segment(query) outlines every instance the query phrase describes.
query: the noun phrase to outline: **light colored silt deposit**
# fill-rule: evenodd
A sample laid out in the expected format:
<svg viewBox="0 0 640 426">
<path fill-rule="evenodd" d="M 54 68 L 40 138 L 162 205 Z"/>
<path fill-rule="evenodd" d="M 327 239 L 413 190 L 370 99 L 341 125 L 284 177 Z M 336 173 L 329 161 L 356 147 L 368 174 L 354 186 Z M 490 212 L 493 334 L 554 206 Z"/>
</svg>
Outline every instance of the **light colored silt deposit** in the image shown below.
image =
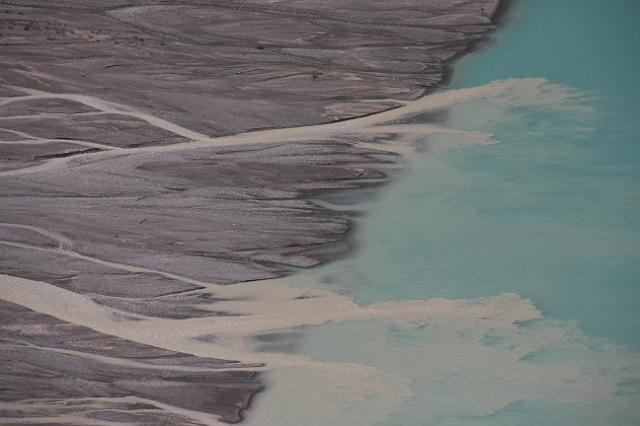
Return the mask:
<svg viewBox="0 0 640 426">
<path fill-rule="evenodd" d="M 252 351 L 250 338 L 294 327 L 340 321 L 382 319 L 426 321 L 472 313 L 505 328 L 540 314 L 529 302 L 511 294 L 476 302 L 439 300 L 386 303 L 362 307 L 347 297 L 325 289 L 290 286 L 286 274 L 333 259 L 349 250 L 347 236 L 356 212 L 329 208 L 313 199 L 355 197 L 386 182 L 418 140 L 437 133 L 457 133 L 461 143 L 494 143 L 490 134 L 456 130 L 428 117 L 455 104 L 479 98 L 512 99 L 527 105 L 561 99 L 567 92 L 541 79 L 507 80 L 472 89 L 421 96 L 444 79 L 450 61 L 492 31 L 496 1 L 406 1 L 266 2 L 207 1 L 135 2 L 19 2 L 0 5 L 0 299 L 3 392 L 0 396 L 0 416 L 10 424 L 210 424 L 238 422 L 262 385 L 261 372 L 294 367 L 323 371 L 358 391 L 377 384 L 376 370 L 362 365 L 318 362 L 298 355 Z M 505 298 L 519 306 L 517 313 L 502 309 Z"/>
</svg>

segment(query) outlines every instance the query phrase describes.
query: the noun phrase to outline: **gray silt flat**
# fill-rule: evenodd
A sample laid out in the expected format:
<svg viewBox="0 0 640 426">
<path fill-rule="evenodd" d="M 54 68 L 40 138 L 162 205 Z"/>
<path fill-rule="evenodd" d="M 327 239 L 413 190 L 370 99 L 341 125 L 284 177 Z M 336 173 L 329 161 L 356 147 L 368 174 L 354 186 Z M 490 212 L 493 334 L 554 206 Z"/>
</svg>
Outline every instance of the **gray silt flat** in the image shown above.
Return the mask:
<svg viewBox="0 0 640 426">
<path fill-rule="evenodd" d="M 25 89 L 90 96 L 116 102 L 210 136 L 232 134 L 250 130 L 327 123 L 382 111 L 422 95 L 445 78 L 451 59 L 484 37 L 494 26 L 480 11 L 481 6 L 492 16 L 498 1 L 376 0 L 289 0 L 280 2 L 186 1 L 57 1 L 35 1 L 0 5 L 0 97 L 25 96 Z M 61 169 L 0 178 L 0 222 L 34 226 L 67 238 L 74 253 L 224 284 L 275 277 L 334 258 L 350 248 L 345 241 L 354 214 L 347 211 L 334 211 L 310 202 L 311 197 L 383 185 L 399 159 L 395 154 L 352 146 L 360 134 L 320 140 L 207 148 L 169 153 L 126 153 L 93 160 L 86 143 L 105 145 L 99 149 L 180 143 L 187 140 L 136 118 L 111 112 L 95 114 L 95 109 L 69 100 L 42 98 L 0 105 L 0 141 L 32 140 L 38 143 L 23 145 L 1 142 L 1 169 L 30 167 L 70 153 L 83 161 Z M 0 301 L 2 364 L 3 401 L 38 400 L 32 411 L 0 411 L 0 417 L 72 416 L 145 425 L 183 425 L 193 420 L 161 408 L 162 404 L 219 416 L 227 422 L 240 421 L 242 412 L 262 386 L 258 375 L 247 371 L 215 372 L 228 361 L 198 358 L 110 336 Z M 135 273 L 60 253 L 51 239 L 27 229 L 1 229 L 0 260 L 1 273 L 39 280 L 88 296 L 125 314 L 175 318 L 225 314 L 199 310 L 198 286 L 149 272 Z M 108 364 L 83 353 L 166 366 L 166 370 Z M 263 338 L 261 350 L 286 350 L 296 343 L 275 335 Z M 441 115 L 415 118 L 416 123 L 443 119 Z M 178 368 L 197 366 L 205 371 L 186 374 Z M 105 397 L 103 405 L 79 399 Z M 133 396 L 145 400 L 114 400 Z"/>
</svg>

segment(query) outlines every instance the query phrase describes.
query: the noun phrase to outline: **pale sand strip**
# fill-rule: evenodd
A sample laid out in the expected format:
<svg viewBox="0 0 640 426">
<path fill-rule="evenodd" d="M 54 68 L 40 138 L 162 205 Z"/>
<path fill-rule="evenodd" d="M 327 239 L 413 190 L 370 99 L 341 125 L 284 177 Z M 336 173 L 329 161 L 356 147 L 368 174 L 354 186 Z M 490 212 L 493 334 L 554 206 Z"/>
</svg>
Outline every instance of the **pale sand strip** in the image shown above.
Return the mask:
<svg viewBox="0 0 640 426">
<path fill-rule="evenodd" d="M 239 315 L 227 317 L 209 317 L 175 320 L 160 318 L 129 319 L 123 317 L 120 311 L 95 303 L 91 298 L 46 283 L 0 274 L 0 298 L 71 323 L 82 325 L 104 333 L 171 350 L 219 359 L 234 359 L 244 363 L 267 362 L 267 367 L 249 368 L 256 370 L 267 370 L 280 367 L 311 366 L 324 369 L 329 366 L 302 357 L 283 354 L 253 353 L 246 346 L 246 338 L 260 333 L 305 325 L 320 325 L 330 321 L 356 321 L 382 319 L 413 321 L 428 321 L 437 318 L 465 316 L 465 322 L 487 317 L 492 318 L 502 327 L 515 327 L 514 320 L 540 318 L 540 312 L 528 301 L 520 299 L 517 295 L 503 295 L 495 298 L 483 299 L 482 303 L 442 299 L 379 303 L 364 307 L 355 304 L 349 297 L 322 290 L 294 289 L 276 279 L 257 283 L 230 285 L 225 293 L 229 300 L 214 302 L 215 308 Z M 216 334 L 215 343 L 198 340 L 198 336 Z M 340 369 L 346 366 L 333 365 L 330 369 Z M 349 364 L 346 370 L 352 370 L 354 366 Z M 215 296 L 221 295 L 213 290 Z"/>
<path fill-rule="evenodd" d="M 96 303 L 88 297 L 46 283 L 0 274 L 0 298 L 71 323 L 84 325 L 97 331 L 142 343 L 198 356 L 237 360 L 244 363 L 267 363 L 262 367 L 242 368 L 246 370 L 263 371 L 291 367 L 313 368 L 336 377 L 343 384 L 368 382 L 375 379 L 377 372 L 365 366 L 346 363 L 322 363 L 300 356 L 271 353 L 254 353 L 247 345 L 248 338 L 261 333 L 307 325 L 318 325 L 333 321 L 391 320 L 427 322 L 453 318 L 457 321 L 491 321 L 494 328 L 515 329 L 518 322 L 541 318 L 541 314 L 530 302 L 510 294 L 472 301 L 436 299 L 431 300 L 379 303 L 365 307 L 357 305 L 348 297 L 324 290 L 293 288 L 280 279 L 224 286 L 214 283 L 206 283 L 166 272 L 106 261 L 75 252 L 61 243 L 60 236 L 39 228 L 29 229 L 60 242 L 56 249 L 6 241 L 1 243 L 29 249 L 50 251 L 126 271 L 151 273 L 205 287 L 214 297 L 222 300 L 211 304 L 210 309 L 239 315 L 230 317 L 209 317 L 180 320 L 142 317 L 123 317 L 122 312 Z M 565 102 L 572 94 L 560 86 L 552 85 L 542 79 L 524 79 L 497 82 L 476 88 L 446 92 L 423 98 L 386 112 L 343 122 L 289 129 L 277 129 L 216 138 L 209 138 L 176 145 L 129 149 L 126 154 L 172 152 L 222 145 L 251 144 L 281 141 L 305 140 L 349 133 L 385 132 L 384 124 L 415 114 L 481 98 L 511 105 L 533 105 L 553 107 Z M 453 131 L 461 136 L 486 142 L 489 135 Z M 108 152 L 88 155 L 87 159 L 96 160 L 120 154 Z M 70 163 L 50 161 L 41 170 L 50 170 Z M 199 340 L 201 335 L 216 335 L 215 342 Z M 403 125 L 393 124 L 394 132 L 401 132 Z M 420 125 L 413 130 L 429 130 Z"/>
<path fill-rule="evenodd" d="M 543 78 L 501 80 L 477 87 L 439 92 L 413 101 L 407 102 L 396 108 L 372 115 L 326 124 L 256 131 L 212 138 L 123 105 L 108 102 L 86 95 L 48 93 L 14 86 L 9 88 L 32 93 L 27 96 L 4 99 L 0 104 L 22 99 L 45 99 L 58 98 L 76 101 L 106 112 L 126 115 L 143 120 L 161 129 L 192 139 L 194 141 L 162 146 L 149 146 L 100 152 L 77 157 L 69 157 L 56 159 L 31 167 L 0 172 L 0 176 L 15 176 L 58 169 L 64 166 L 76 166 L 85 164 L 85 161 L 99 160 L 122 154 L 152 154 L 192 150 L 211 147 L 301 141 L 315 141 L 351 133 L 372 134 L 387 132 L 386 124 L 420 113 L 447 108 L 457 104 L 478 99 L 489 99 L 498 102 L 521 105 L 553 106 L 567 101 L 573 94 L 562 86 L 552 84 Z M 409 133 L 423 138 L 432 134 L 453 132 L 445 127 L 420 125 L 393 125 L 388 128 L 394 130 L 390 133 Z M 393 144 L 375 144 L 376 149 L 394 151 Z"/>
<path fill-rule="evenodd" d="M 193 410 L 184 409 L 153 400 L 132 396 L 127 397 L 111 397 L 77 398 L 46 400 L 24 400 L 12 402 L 0 402 L 0 410 L 27 412 L 33 412 L 40 410 L 45 413 L 52 411 L 52 407 L 60 406 L 62 412 L 68 403 L 76 404 L 82 403 L 81 407 L 88 412 L 91 408 L 95 410 L 106 409 L 113 410 L 109 404 L 144 404 L 154 406 L 164 411 L 191 419 L 205 425 L 213 426 L 226 425 L 216 416 Z M 75 425 L 79 424 L 95 426 L 114 426 L 131 425 L 131 423 L 115 422 L 89 418 L 80 414 L 63 413 L 59 415 L 30 417 L 3 418 L 3 421 L 19 424 L 64 424 Z M 154 414 L 158 414 L 156 410 L 137 409 L 136 413 L 148 412 Z"/>
</svg>

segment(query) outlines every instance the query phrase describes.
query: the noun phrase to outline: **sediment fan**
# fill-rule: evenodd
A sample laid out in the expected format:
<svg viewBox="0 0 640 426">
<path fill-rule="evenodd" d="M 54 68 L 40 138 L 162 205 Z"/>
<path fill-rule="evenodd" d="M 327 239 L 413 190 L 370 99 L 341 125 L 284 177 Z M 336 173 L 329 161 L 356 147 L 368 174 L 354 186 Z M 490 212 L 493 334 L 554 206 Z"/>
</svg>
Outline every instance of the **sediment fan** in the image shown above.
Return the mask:
<svg viewBox="0 0 640 426">
<path fill-rule="evenodd" d="M 430 304 L 401 313 L 392 306 L 364 309 L 333 293 L 295 290 L 277 281 L 249 282 L 280 277 L 296 267 L 308 267 L 334 258 L 346 250 L 351 215 L 316 205 L 309 198 L 334 191 L 379 186 L 418 133 L 452 131 L 423 123 L 380 125 L 450 103 L 442 98 L 418 99 L 445 78 L 450 61 L 490 32 L 497 2 L 375 1 L 284 2 L 184 1 L 104 1 L 6 2 L 0 5 L 2 64 L 0 68 L 0 155 L 0 196 L 1 308 L 3 420 L 13 422 L 47 421 L 74 424 L 126 421 L 131 424 L 173 424 L 237 422 L 255 394 L 265 386 L 258 372 L 283 366 L 301 365 L 324 369 L 328 366 L 298 357 L 257 354 L 244 347 L 243 338 L 268 330 L 331 320 L 426 315 Z M 352 368 L 334 364 L 332 372 Z"/>
</svg>

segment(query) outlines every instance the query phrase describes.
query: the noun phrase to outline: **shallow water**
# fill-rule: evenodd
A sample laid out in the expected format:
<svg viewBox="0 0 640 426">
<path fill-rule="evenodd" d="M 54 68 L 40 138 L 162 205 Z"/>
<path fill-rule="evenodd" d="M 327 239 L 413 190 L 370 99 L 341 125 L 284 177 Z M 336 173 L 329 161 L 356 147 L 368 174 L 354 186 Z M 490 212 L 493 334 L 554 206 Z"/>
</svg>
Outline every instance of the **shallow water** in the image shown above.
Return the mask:
<svg viewBox="0 0 640 426">
<path fill-rule="evenodd" d="M 634 44 L 640 40 L 636 17 L 640 15 L 638 2 L 563 2 L 520 2 L 511 11 L 507 28 L 499 33 L 493 45 L 460 61 L 452 87 L 474 87 L 498 79 L 520 77 L 541 77 L 584 93 L 572 101 L 574 110 L 555 110 L 532 108 L 495 108 L 482 103 L 452 109 L 448 126 L 492 133 L 501 144 L 490 147 L 450 150 L 441 154 L 429 152 L 417 159 L 407 177 L 387 192 L 361 229 L 362 251 L 352 266 L 363 276 L 363 289 L 355 294 L 363 302 L 396 298 L 453 297 L 477 297 L 512 291 L 534 300 L 545 313 L 555 318 L 577 320 L 588 333 L 638 345 L 640 341 L 639 283 L 640 219 L 638 183 L 640 179 L 639 109 L 640 89 L 636 78 L 640 60 Z"/>
<path fill-rule="evenodd" d="M 407 172 L 376 201 L 358 229 L 359 252 L 353 257 L 291 280 L 317 283 L 352 296 L 360 304 L 400 300 L 463 299 L 462 310 L 442 310 L 418 321 L 384 321 L 336 322 L 323 326 L 296 330 L 297 351 L 319 361 L 350 362 L 374 368 L 368 382 L 347 384 L 326 374 L 300 369 L 280 370 L 269 375 L 273 388 L 259 399 L 249 424 L 364 425 L 412 426 L 523 425 L 632 425 L 640 421 L 640 311 L 637 307 L 640 300 L 640 207 L 637 183 L 640 177 L 639 108 L 640 90 L 635 78 L 640 61 L 637 54 L 639 3 L 632 1 L 606 2 L 538 0 L 514 2 L 504 27 L 487 47 L 459 61 L 450 89 L 483 88 L 494 80 L 542 77 L 545 83 L 514 79 L 517 90 L 461 100 L 445 110 L 443 125 L 456 132 L 426 136 L 411 158 Z M 486 313 L 479 316 L 470 314 L 472 308 Z"/>
</svg>

